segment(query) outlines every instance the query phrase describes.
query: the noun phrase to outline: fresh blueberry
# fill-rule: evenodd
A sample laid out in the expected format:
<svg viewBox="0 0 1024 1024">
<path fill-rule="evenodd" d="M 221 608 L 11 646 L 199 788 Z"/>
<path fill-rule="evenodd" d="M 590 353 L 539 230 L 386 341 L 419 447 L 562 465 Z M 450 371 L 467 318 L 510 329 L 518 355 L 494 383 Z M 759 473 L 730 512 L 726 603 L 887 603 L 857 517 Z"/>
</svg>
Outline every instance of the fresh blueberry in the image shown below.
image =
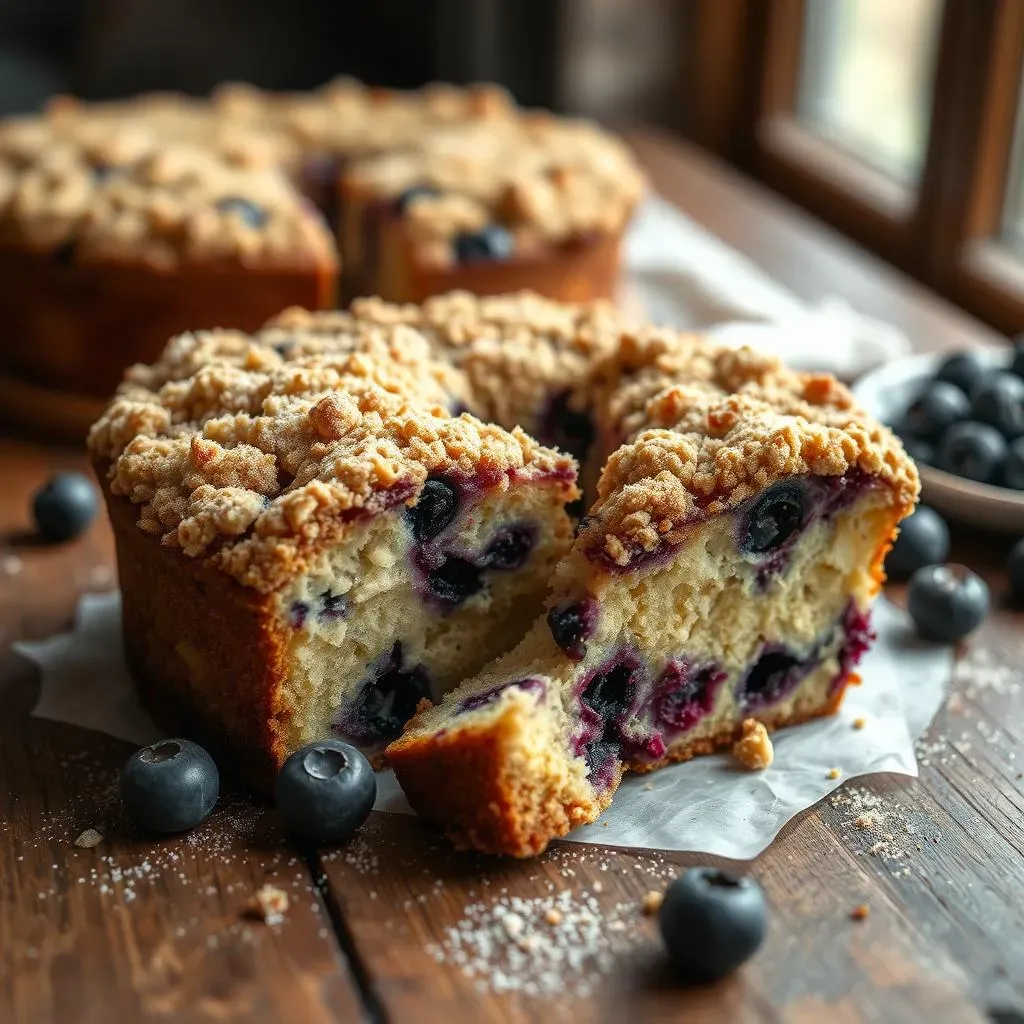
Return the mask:
<svg viewBox="0 0 1024 1024">
<path fill-rule="evenodd" d="M 462 233 L 455 238 L 455 249 L 457 260 L 462 263 L 490 260 L 503 260 L 508 258 L 514 250 L 514 240 L 507 228 L 498 224 L 489 224 L 479 231 L 472 233 Z"/>
<path fill-rule="evenodd" d="M 353 746 L 338 740 L 328 739 L 309 744 L 292 754 L 283 765 L 276 782 L 276 804 L 283 821 L 289 830 L 315 843 L 334 843 L 347 839 L 364 823 L 375 801 L 377 789 L 375 775 L 365 756 Z"/>
<path fill-rule="evenodd" d="M 803 523 L 805 515 L 805 497 L 803 489 L 797 484 L 783 481 L 768 488 L 747 513 L 743 535 L 740 542 L 743 550 L 758 554 L 765 553 L 781 546 Z"/>
<path fill-rule="evenodd" d="M 710 982 L 725 976 L 752 957 L 764 940 L 767 923 L 767 905 L 762 889 L 751 877 L 741 877 L 710 867 L 694 867 L 669 884 L 659 911 L 659 928 L 674 969 L 683 980 L 695 982 Z"/>
<path fill-rule="evenodd" d="M 55 475 L 34 495 L 32 505 L 33 516 L 39 535 L 48 542 L 62 542 L 75 538 L 85 531 L 97 514 L 98 504 L 96 493 L 89 479 L 80 473 L 63 472 Z"/>
<path fill-rule="evenodd" d="M 1024 378 L 1024 334 L 1019 334 L 1014 340 L 1014 351 L 1010 366 L 1010 371 L 1020 377 Z"/>
<path fill-rule="evenodd" d="M 121 798 L 130 817 L 141 827 L 152 832 L 166 834 L 185 832 L 199 825 L 214 810 L 219 794 L 219 774 L 215 763 L 208 753 L 196 743 L 183 739 L 167 739 L 140 749 L 130 757 L 121 773 L 120 786 Z"/>
<path fill-rule="evenodd" d="M 908 577 L 924 566 L 945 562 L 948 555 L 949 547 L 949 529 L 942 517 L 931 508 L 920 506 L 901 524 L 900 532 L 886 560 L 885 566 L 888 573 L 895 577 Z"/>
<path fill-rule="evenodd" d="M 953 384 L 941 381 L 934 381 L 928 384 L 906 411 L 902 429 L 907 435 L 928 440 L 936 440 L 952 424 L 968 418 L 971 412 L 971 403 L 964 391 Z"/>
<path fill-rule="evenodd" d="M 399 736 L 405 724 L 412 716 L 421 700 L 430 695 L 429 679 L 425 670 L 419 665 L 407 668 L 403 665 L 402 643 L 396 643 L 390 653 L 378 660 L 370 670 L 370 677 L 353 706 L 346 713 L 338 729 L 355 740 L 366 745 L 388 742 Z"/>
<path fill-rule="evenodd" d="M 1024 379 L 1007 372 L 997 372 L 983 377 L 975 386 L 971 393 L 971 405 L 974 418 L 998 429 L 1006 438 L 1011 439 L 1024 435 Z"/>
<path fill-rule="evenodd" d="M 948 357 L 940 366 L 935 376 L 936 380 L 952 384 L 962 390 L 965 394 L 969 394 L 976 383 L 992 369 L 982 353 L 975 351 L 966 351 Z"/>
<path fill-rule="evenodd" d="M 597 621 L 597 605 L 592 600 L 587 599 L 574 604 L 552 608 L 548 613 L 547 619 L 553 638 L 561 650 L 571 659 L 577 661 L 582 660 L 586 653 L 586 641 L 592 633 Z"/>
<path fill-rule="evenodd" d="M 484 583 L 481 568 L 458 556 L 448 555 L 439 567 L 428 573 L 428 584 L 435 598 L 445 605 L 451 607 L 457 607 L 484 588 Z"/>
<path fill-rule="evenodd" d="M 1024 598 L 1024 537 L 1015 543 L 1010 550 L 1007 561 L 1007 567 L 1012 593 L 1017 599 Z"/>
<path fill-rule="evenodd" d="M 1000 482 L 1003 486 L 1016 490 L 1024 490 L 1024 437 L 1015 439 L 1009 446 L 1008 451 L 1002 466 L 1002 470 Z"/>
<path fill-rule="evenodd" d="M 989 482 L 995 478 L 1006 454 L 1007 444 L 1001 433 L 991 425 L 970 421 L 955 424 L 947 430 L 940 443 L 937 458 L 938 468 L 964 478 L 980 482 Z"/>
<path fill-rule="evenodd" d="M 422 185 L 411 187 L 403 193 L 395 200 L 394 207 L 395 213 L 401 215 L 405 213 L 414 199 L 435 197 L 440 194 L 438 190 L 432 186 Z"/>
<path fill-rule="evenodd" d="M 247 225 L 254 229 L 261 229 L 267 222 L 267 213 L 263 208 L 250 200 L 235 196 L 228 196 L 217 201 L 216 206 L 219 211 L 226 213 L 234 213 Z"/>
<path fill-rule="evenodd" d="M 509 527 L 501 531 L 492 541 L 485 552 L 484 561 L 487 568 L 504 571 L 518 570 L 526 561 L 535 542 L 535 531 L 528 526 L 522 525 Z"/>
<path fill-rule="evenodd" d="M 902 437 L 904 447 L 907 453 L 915 462 L 927 465 L 934 464 L 936 456 L 935 446 L 929 441 L 909 436 Z"/>
<path fill-rule="evenodd" d="M 920 635 L 928 640 L 955 643 L 974 630 L 986 617 L 990 606 L 989 589 L 983 580 L 967 568 L 959 565 L 932 565 L 919 569 L 911 578 L 907 592 L 907 605 L 909 613 Z"/>
<path fill-rule="evenodd" d="M 440 534 L 454 519 L 459 507 L 459 496 L 455 486 L 440 478 L 428 478 L 424 484 L 415 506 L 408 510 L 407 514 L 412 527 L 414 537 L 421 543 L 426 543 Z"/>
</svg>

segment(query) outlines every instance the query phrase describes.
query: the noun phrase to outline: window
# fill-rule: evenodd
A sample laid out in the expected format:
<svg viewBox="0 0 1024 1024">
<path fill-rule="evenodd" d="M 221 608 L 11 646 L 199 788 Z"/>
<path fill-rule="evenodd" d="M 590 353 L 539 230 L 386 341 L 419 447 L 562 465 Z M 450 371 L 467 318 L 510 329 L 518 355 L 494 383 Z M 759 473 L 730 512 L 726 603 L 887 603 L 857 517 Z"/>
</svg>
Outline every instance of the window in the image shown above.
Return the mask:
<svg viewBox="0 0 1024 1024">
<path fill-rule="evenodd" d="M 810 0 L 805 5 L 797 114 L 819 134 L 901 181 L 915 182 L 919 179 L 925 153 L 937 34 L 942 5 L 936 0 Z"/>
</svg>

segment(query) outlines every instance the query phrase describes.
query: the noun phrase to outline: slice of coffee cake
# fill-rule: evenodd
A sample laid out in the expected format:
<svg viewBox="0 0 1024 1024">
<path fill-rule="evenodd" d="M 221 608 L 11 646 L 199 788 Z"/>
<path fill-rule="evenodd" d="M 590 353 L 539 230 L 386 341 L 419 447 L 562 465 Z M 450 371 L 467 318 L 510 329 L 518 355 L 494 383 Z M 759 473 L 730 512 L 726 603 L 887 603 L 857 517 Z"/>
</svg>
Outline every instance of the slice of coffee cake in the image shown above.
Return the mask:
<svg viewBox="0 0 1024 1024">
<path fill-rule="evenodd" d="M 730 744 L 748 717 L 776 728 L 835 711 L 871 638 L 867 610 L 883 579 L 882 562 L 900 521 L 915 506 L 917 473 L 892 433 L 857 409 L 848 391 L 829 377 L 790 373 L 769 356 L 712 347 L 693 338 L 653 331 L 624 337 L 618 351 L 594 369 L 592 390 L 599 442 L 613 448 L 599 479 L 597 499 L 583 521 L 572 551 L 557 568 L 547 612 L 517 648 L 415 718 L 387 753 L 414 808 L 443 824 L 456 841 L 492 852 L 528 856 L 578 824 L 594 820 L 609 802 L 625 769 L 645 771 Z"/>
</svg>

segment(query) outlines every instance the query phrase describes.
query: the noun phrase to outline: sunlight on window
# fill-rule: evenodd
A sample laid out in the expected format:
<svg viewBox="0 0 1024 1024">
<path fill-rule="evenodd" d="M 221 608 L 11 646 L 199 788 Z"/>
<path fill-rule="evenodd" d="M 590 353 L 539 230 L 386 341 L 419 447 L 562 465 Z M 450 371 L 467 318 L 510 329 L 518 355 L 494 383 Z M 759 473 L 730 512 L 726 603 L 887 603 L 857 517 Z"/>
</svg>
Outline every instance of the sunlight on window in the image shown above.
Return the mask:
<svg viewBox="0 0 1024 1024">
<path fill-rule="evenodd" d="M 858 157 L 901 180 L 912 184 L 919 178 L 926 148 L 932 82 L 942 4 L 940 0 L 807 0 L 799 101 L 800 117 L 820 134 L 855 153 Z"/>
</svg>

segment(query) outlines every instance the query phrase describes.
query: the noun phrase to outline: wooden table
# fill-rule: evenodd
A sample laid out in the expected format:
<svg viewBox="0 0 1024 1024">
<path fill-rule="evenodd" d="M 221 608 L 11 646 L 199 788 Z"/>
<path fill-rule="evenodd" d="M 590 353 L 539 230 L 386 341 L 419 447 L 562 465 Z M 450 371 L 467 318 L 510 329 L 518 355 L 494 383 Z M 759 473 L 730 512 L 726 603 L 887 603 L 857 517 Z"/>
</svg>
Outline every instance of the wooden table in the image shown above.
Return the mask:
<svg viewBox="0 0 1024 1024">
<path fill-rule="evenodd" d="M 713 987 L 681 990 L 664 969 L 653 924 L 640 910 L 641 899 L 685 866 L 711 858 L 559 843 L 535 862 L 512 862 L 453 853 L 437 835 L 411 817 L 374 815 L 358 839 L 335 850 L 305 850 L 280 835 L 273 812 L 228 791 L 214 817 L 192 836 L 156 841 L 136 835 L 117 813 L 116 777 L 131 746 L 82 729 L 28 717 L 39 688 L 33 668 L 8 650 L 0 667 L 0 1021 L 82 1021 L 612 1020 L 965 1022 L 985 1019 L 985 1007 L 1024 1006 L 1024 700 L 1021 696 L 1021 615 L 1006 605 L 1002 561 L 1007 542 L 959 530 L 955 555 L 984 573 L 994 588 L 997 608 L 970 646 L 990 663 L 959 673 L 952 695 L 925 738 L 921 779 L 879 776 L 848 785 L 793 822 L 750 869 L 765 887 L 773 912 L 764 950 L 739 974 Z M 663 193 L 807 298 L 836 293 L 908 330 L 921 349 L 993 342 L 992 334 L 778 200 L 680 144 L 639 133 L 634 142 Z M 41 638 L 68 627 L 80 592 L 112 587 L 112 540 L 103 522 L 77 543 L 55 548 L 37 546 L 27 528 L 30 492 L 54 469 L 83 464 L 80 455 L 9 438 L 0 442 L 0 531 L 0 627 L 4 649 L 17 638 Z M 542 932 L 561 907 L 560 934 L 574 935 L 545 970 L 468 977 L 458 962 L 452 931 L 482 922 L 507 941 L 518 930 L 495 909 L 515 900 L 523 937 Z M 243 915 L 254 890 L 267 880 L 290 895 L 290 908 L 276 926 Z M 600 954 L 601 969 L 575 969 L 572 946 Z M 78 849 L 73 842 L 88 827 L 104 833 L 99 846 Z M 462 944 L 481 954 L 479 931 Z M 850 917 L 860 903 L 870 910 L 864 921 Z"/>
</svg>

